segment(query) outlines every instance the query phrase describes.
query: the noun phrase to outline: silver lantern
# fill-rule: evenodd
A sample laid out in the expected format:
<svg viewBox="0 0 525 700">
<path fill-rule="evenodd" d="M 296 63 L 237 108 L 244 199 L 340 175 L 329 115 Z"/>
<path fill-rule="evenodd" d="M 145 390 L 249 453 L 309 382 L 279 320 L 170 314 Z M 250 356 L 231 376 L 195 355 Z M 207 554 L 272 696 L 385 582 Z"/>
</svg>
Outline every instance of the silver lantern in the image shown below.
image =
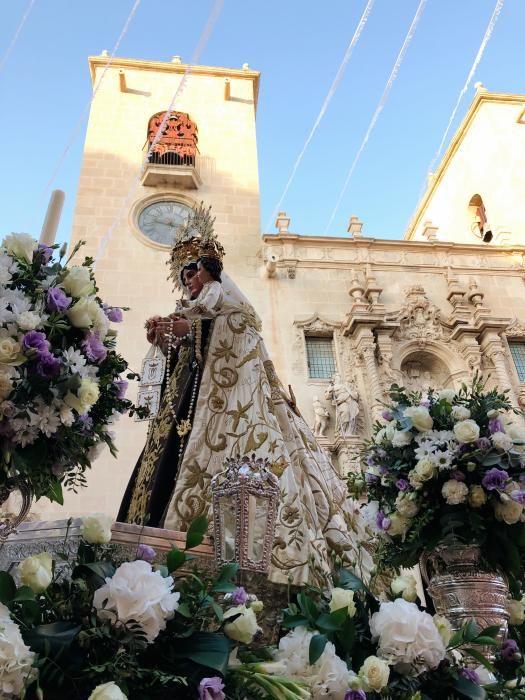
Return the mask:
<svg viewBox="0 0 525 700">
<path fill-rule="evenodd" d="M 212 479 L 211 486 L 213 502 L 214 537 L 215 555 L 218 566 L 233 562 L 237 563 L 241 570 L 265 573 L 268 569 L 273 545 L 279 495 L 279 483 L 277 477 L 271 472 L 269 461 L 247 455 L 233 459 L 226 459 L 224 464 L 226 468 Z"/>
</svg>

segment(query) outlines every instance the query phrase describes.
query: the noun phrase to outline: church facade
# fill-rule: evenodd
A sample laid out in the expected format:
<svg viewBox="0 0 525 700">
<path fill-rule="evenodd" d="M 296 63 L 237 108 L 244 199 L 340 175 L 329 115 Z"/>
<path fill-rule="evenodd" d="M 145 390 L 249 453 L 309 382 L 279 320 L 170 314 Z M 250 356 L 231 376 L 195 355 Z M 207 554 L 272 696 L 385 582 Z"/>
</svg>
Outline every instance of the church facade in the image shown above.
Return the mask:
<svg viewBox="0 0 525 700">
<path fill-rule="evenodd" d="M 217 231 L 226 250 L 225 268 L 253 303 L 263 322 L 263 334 L 283 384 L 290 386 L 298 406 L 342 472 L 357 468 L 356 453 L 379 415 L 390 384 L 396 382 L 411 388 L 457 387 L 478 372 L 509 394 L 515 407 L 525 408 L 525 214 L 520 202 L 525 183 L 521 163 L 525 145 L 525 96 L 489 93 L 480 85 L 472 104 L 421 200 L 403 240 L 381 240 L 366 236 L 366 226 L 354 215 L 342 237 L 303 236 L 293 232 L 292 217 L 281 211 L 276 222 L 277 234 L 261 236 L 255 118 L 260 75 L 246 65 L 239 70 L 183 65 L 177 57 L 170 63 L 115 59 L 104 74 L 105 56 L 88 59 L 94 85 L 100 80 L 87 131 L 71 244 L 85 239 L 84 252 L 97 258 L 97 277 L 102 297 L 112 304 L 132 307 L 119 330 L 119 349 L 137 372 L 147 351 L 143 320 L 152 315 L 171 313 L 176 299 L 168 282 L 166 265 L 171 237 L 193 203 L 212 204 Z M 101 456 L 89 476 L 89 489 L 67 497 L 66 506 L 72 515 L 93 511 L 115 513 L 127 481 L 146 438 L 146 425 L 124 418 L 115 427 L 119 457 Z M 54 508 L 37 504 L 38 516 L 51 517 Z M 172 115 L 166 119 L 166 109 L 175 95 Z M 161 122 L 165 129 L 160 139 L 155 136 Z"/>
</svg>

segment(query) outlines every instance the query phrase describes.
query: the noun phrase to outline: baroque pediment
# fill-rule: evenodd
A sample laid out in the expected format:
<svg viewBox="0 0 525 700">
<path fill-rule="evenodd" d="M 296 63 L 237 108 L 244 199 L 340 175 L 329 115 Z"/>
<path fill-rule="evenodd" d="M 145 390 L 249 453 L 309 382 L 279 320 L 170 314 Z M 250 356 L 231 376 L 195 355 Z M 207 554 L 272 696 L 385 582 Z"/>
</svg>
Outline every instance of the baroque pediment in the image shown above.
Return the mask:
<svg viewBox="0 0 525 700">
<path fill-rule="evenodd" d="M 447 324 L 442 318 L 442 310 L 428 298 L 424 288 L 420 284 L 405 289 L 405 301 L 399 311 L 389 315 L 389 319 L 399 324 L 394 337 L 398 340 L 446 340 L 450 334 L 450 330 Z"/>
<path fill-rule="evenodd" d="M 340 322 L 333 321 L 322 317 L 322 316 L 315 312 L 313 315 L 303 320 L 298 320 L 294 321 L 294 326 L 305 334 L 318 335 L 333 335 L 334 331 L 340 328 Z"/>
<path fill-rule="evenodd" d="M 521 323 L 516 316 L 507 327 L 504 332 L 507 337 L 516 337 L 525 338 L 525 324 Z"/>
</svg>

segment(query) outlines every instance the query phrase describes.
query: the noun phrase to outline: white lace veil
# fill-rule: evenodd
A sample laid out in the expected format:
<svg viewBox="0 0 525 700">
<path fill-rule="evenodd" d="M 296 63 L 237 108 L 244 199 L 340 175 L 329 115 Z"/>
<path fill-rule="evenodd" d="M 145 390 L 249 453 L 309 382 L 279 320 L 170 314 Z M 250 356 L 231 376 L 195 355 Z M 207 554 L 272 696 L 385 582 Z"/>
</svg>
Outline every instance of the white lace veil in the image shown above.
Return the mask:
<svg viewBox="0 0 525 700">
<path fill-rule="evenodd" d="M 234 304 L 239 304 L 246 305 L 252 308 L 254 307 L 249 300 L 239 288 L 229 275 L 224 270 L 221 274 L 223 292 L 225 297 L 225 301 Z"/>
</svg>

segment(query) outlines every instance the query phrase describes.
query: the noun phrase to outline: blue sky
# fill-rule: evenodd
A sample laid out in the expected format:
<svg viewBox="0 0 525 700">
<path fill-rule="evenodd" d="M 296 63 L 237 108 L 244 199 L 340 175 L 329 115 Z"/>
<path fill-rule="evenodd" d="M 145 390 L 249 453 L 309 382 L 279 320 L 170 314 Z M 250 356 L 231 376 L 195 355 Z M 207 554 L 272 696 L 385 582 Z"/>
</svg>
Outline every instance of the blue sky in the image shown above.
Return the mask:
<svg viewBox="0 0 525 700">
<path fill-rule="evenodd" d="M 46 186 L 92 94 L 86 56 L 113 48 L 134 0 L 74 2 L 67 0 L 35 0 L 31 13 L 0 74 L 0 125 L 2 232 L 27 231 L 38 235 L 49 197 Z M 354 173 L 330 233 L 345 236 L 348 217 L 354 213 L 364 221 L 364 235 L 380 238 L 401 238 L 420 194 L 421 186 L 493 11 L 495 0 L 429 0 L 386 105 Z M 308 134 L 366 4 L 364 0 L 268 0 L 264 2 L 227 0 L 201 57 L 201 64 L 239 67 L 245 62 L 263 73 L 257 119 L 261 196 L 261 220 L 264 231 L 282 192 L 296 158 Z M 364 135 L 418 5 L 418 0 L 377 0 L 328 111 L 307 152 L 283 205 L 291 218 L 290 229 L 296 233 L 322 235 L 349 168 Z M 213 3 L 209 0 L 187 2 L 143 0 L 118 51 L 119 56 L 169 61 L 173 54 L 190 58 Z M 474 96 L 473 82 L 480 81 L 491 91 L 525 93 L 522 51 L 525 4 L 522 0 L 506 0 L 479 68 L 450 133 L 451 137 Z M 66 205 L 58 239 L 68 240 L 86 129 L 84 122 L 52 186 L 66 190 Z M 4 0 L 0 5 L 0 57 L 5 53 L 28 4 L 28 0 Z"/>
</svg>

